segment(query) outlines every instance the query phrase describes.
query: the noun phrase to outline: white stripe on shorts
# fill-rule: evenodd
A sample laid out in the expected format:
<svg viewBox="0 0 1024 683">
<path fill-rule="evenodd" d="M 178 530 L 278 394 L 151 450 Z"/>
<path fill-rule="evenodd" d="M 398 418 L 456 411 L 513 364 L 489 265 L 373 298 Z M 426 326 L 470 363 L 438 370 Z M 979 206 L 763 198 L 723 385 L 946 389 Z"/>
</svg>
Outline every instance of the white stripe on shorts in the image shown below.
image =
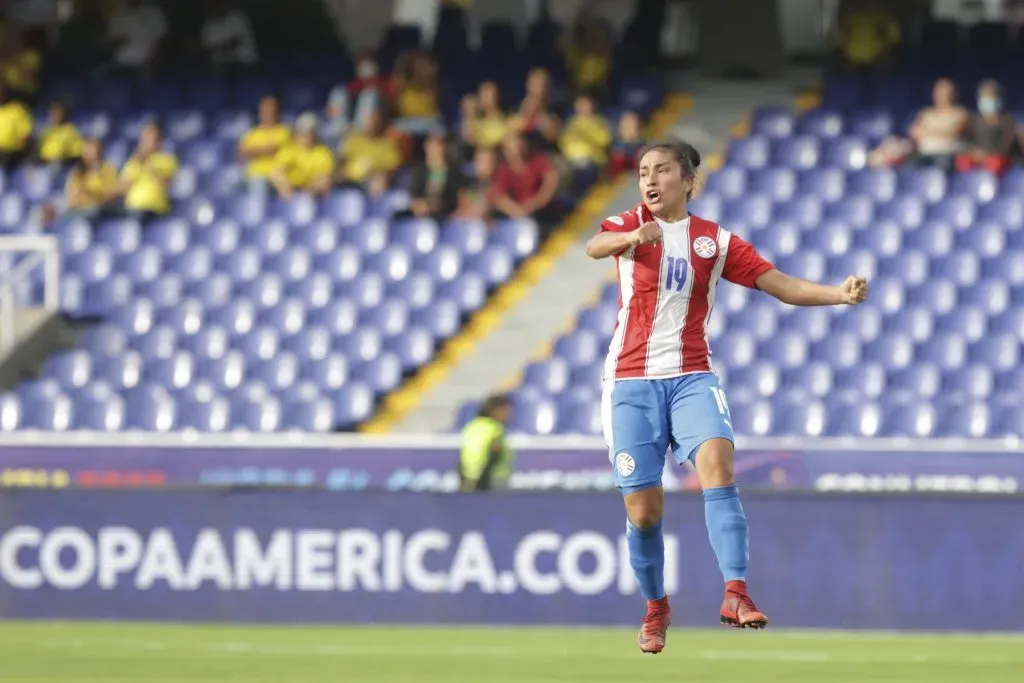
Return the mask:
<svg viewBox="0 0 1024 683">
<path fill-rule="evenodd" d="M 602 429 L 608 450 L 609 462 L 614 462 L 614 444 L 612 424 L 612 394 L 615 384 L 615 379 L 609 379 L 604 381 L 602 390 L 601 409 Z"/>
</svg>

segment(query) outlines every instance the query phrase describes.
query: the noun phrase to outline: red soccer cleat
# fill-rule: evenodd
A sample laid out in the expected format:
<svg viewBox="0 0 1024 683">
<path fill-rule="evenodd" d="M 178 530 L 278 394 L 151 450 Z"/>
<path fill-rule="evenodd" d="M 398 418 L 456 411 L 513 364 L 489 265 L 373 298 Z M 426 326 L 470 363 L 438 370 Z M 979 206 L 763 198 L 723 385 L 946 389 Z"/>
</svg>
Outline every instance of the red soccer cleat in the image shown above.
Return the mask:
<svg viewBox="0 0 1024 683">
<path fill-rule="evenodd" d="M 666 641 L 666 633 L 671 621 L 671 612 L 667 596 L 657 600 L 648 600 L 647 605 L 647 612 L 643 620 L 638 636 L 638 644 L 641 651 L 646 654 L 658 654 L 664 649 Z"/>
<path fill-rule="evenodd" d="M 726 625 L 738 628 L 764 629 L 768 623 L 768 619 L 765 614 L 758 610 L 752 599 L 748 596 L 745 581 L 729 581 L 726 585 L 725 597 L 720 612 L 721 622 Z"/>
</svg>

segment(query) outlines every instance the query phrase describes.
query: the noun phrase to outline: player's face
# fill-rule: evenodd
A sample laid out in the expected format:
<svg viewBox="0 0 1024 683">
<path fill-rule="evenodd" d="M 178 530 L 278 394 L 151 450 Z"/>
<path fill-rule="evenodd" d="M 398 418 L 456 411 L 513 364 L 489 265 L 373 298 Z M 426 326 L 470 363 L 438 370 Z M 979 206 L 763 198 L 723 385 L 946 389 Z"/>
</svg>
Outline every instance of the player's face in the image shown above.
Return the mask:
<svg viewBox="0 0 1024 683">
<path fill-rule="evenodd" d="M 684 178 L 680 164 L 671 151 L 666 149 L 653 149 L 641 158 L 639 168 L 639 187 L 643 202 L 652 213 L 659 216 L 681 210 L 685 205 L 687 195 L 692 187 L 693 179 Z"/>
</svg>

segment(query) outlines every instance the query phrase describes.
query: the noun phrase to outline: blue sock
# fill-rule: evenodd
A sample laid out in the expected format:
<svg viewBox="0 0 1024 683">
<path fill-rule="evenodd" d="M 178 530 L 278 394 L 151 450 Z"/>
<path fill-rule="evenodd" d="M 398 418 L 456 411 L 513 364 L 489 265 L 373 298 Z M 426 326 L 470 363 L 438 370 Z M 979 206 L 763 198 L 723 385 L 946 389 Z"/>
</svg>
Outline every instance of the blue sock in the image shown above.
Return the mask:
<svg viewBox="0 0 1024 683">
<path fill-rule="evenodd" d="M 705 489 L 703 493 L 705 504 L 705 516 L 711 544 L 716 555 L 723 578 L 726 582 L 734 580 L 746 580 L 749 553 L 748 546 L 748 525 L 736 485 L 723 487 Z"/>
<path fill-rule="evenodd" d="M 648 600 L 656 600 L 665 597 L 664 580 L 664 543 L 661 520 L 652 526 L 640 529 L 627 520 L 627 543 L 632 567 L 642 595 Z"/>
</svg>

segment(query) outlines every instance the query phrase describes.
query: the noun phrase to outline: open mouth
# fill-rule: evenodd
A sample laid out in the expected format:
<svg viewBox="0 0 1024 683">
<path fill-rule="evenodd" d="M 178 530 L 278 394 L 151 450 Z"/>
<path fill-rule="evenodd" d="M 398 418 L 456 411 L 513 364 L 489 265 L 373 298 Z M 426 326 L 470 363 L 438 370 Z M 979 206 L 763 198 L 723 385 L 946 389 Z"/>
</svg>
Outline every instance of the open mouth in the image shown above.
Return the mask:
<svg viewBox="0 0 1024 683">
<path fill-rule="evenodd" d="M 655 202 L 659 201 L 661 196 L 659 191 L 655 190 L 648 190 L 645 194 L 646 199 L 650 202 Z"/>
</svg>

